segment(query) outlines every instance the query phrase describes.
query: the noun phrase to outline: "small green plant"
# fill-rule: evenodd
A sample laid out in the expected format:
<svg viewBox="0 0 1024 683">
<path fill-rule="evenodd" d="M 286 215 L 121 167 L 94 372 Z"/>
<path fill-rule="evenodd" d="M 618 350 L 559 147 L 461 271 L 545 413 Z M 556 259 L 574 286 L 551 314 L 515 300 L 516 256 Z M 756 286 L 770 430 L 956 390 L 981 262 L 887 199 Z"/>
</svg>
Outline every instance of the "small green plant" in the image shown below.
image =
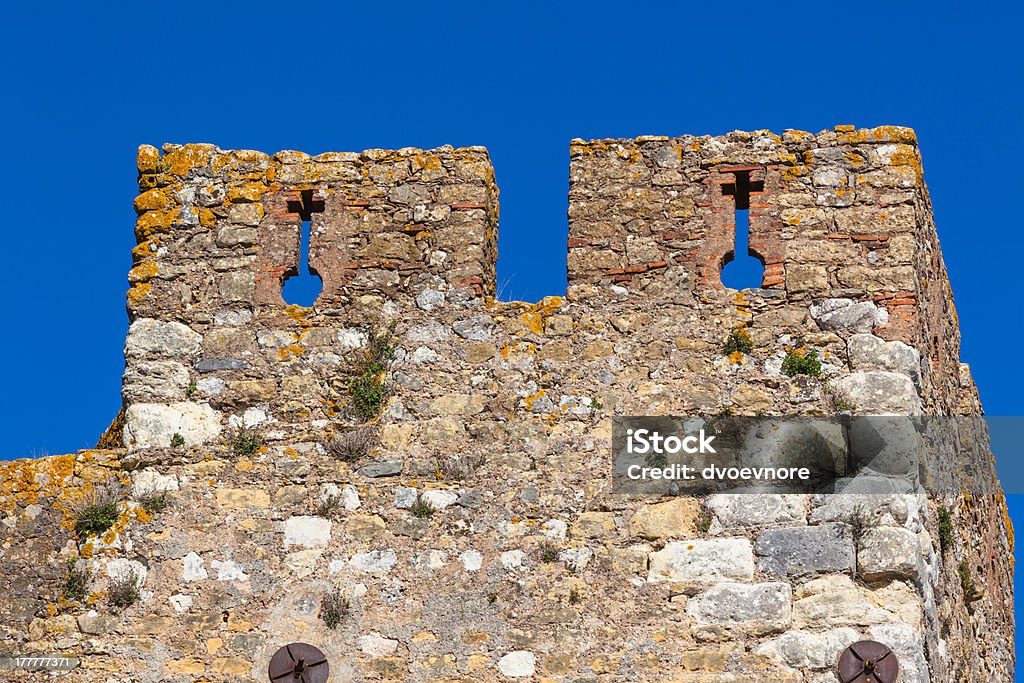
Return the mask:
<svg viewBox="0 0 1024 683">
<path fill-rule="evenodd" d="M 727 405 L 722 407 L 722 408 L 711 416 L 714 418 L 732 417 L 734 413 L 734 410 L 732 406 Z"/>
<path fill-rule="evenodd" d="M 953 545 L 954 539 L 954 529 L 951 512 L 945 507 L 941 505 L 938 509 L 938 534 L 941 554 L 945 554 Z"/>
<path fill-rule="evenodd" d="M 341 624 L 350 611 L 350 601 L 338 591 L 334 591 L 325 595 L 322 601 L 319 617 L 329 629 L 334 629 Z"/>
<path fill-rule="evenodd" d="M 124 609 L 135 603 L 140 598 L 140 583 L 141 577 L 136 570 L 132 569 L 110 579 L 107 595 L 108 602 L 117 609 Z"/>
<path fill-rule="evenodd" d="M 233 436 L 231 442 L 232 452 L 239 457 L 251 457 L 255 455 L 263 445 L 263 441 L 257 432 L 253 429 L 240 429 Z"/>
<path fill-rule="evenodd" d="M 713 518 L 712 514 L 706 510 L 702 509 L 698 514 L 695 521 L 695 527 L 698 532 L 703 533 L 707 533 L 710 529 L 712 524 Z"/>
<path fill-rule="evenodd" d="M 197 390 L 197 384 L 193 379 L 189 384 L 186 390 L 186 397 L 190 398 L 194 395 Z"/>
<path fill-rule="evenodd" d="M 409 508 L 411 513 L 417 518 L 429 518 L 434 514 L 435 510 L 433 506 L 428 501 L 418 498 Z"/>
<path fill-rule="evenodd" d="M 582 602 L 582 597 L 581 593 L 578 588 L 574 586 L 570 591 L 568 597 L 568 602 L 572 605 L 576 605 Z"/>
<path fill-rule="evenodd" d="M 315 509 L 314 514 L 319 517 L 326 519 L 333 519 L 338 513 L 342 506 L 342 496 L 338 494 L 329 494 L 321 498 Z"/>
<path fill-rule="evenodd" d="M 593 410 L 601 410 L 605 408 L 603 402 L 598 399 L 594 398 L 595 399 L 591 399 L 590 408 Z"/>
<path fill-rule="evenodd" d="M 347 462 L 352 462 L 368 456 L 372 449 L 378 442 L 378 437 L 376 431 L 368 426 L 333 435 L 332 439 L 324 444 L 325 450 L 334 457 Z"/>
<path fill-rule="evenodd" d="M 786 357 L 783 361 L 781 368 L 783 373 L 791 377 L 798 375 L 805 375 L 813 377 L 820 377 L 822 364 L 818 358 L 818 352 L 813 350 L 807 351 L 800 349 L 793 349 L 788 351 Z"/>
<path fill-rule="evenodd" d="M 749 334 L 743 325 L 739 325 L 730 332 L 723 345 L 722 349 L 723 355 L 730 355 L 737 352 L 748 354 L 752 352 L 754 348 L 753 342 Z"/>
<path fill-rule="evenodd" d="M 183 436 L 179 433 L 175 432 L 172 436 L 170 442 L 170 446 L 173 448 L 177 447 L 184 446 L 186 442 Z"/>
<path fill-rule="evenodd" d="M 490 592 L 487 596 L 488 603 L 491 604 L 497 603 L 496 602 L 498 598 L 498 594 L 495 592 Z"/>
<path fill-rule="evenodd" d="M 117 520 L 119 512 L 119 505 L 123 497 L 122 487 L 116 479 L 99 486 L 94 486 L 90 492 L 75 509 L 75 533 L 77 537 L 82 538 L 101 534 L 113 527 Z"/>
<path fill-rule="evenodd" d="M 165 490 L 156 490 L 142 494 L 138 499 L 138 503 L 143 509 L 152 514 L 157 514 L 164 511 L 169 507 L 171 502 L 169 492 Z"/>
<path fill-rule="evenodd" d="M 351 400 L 351 409 L 354 416 L 363 421 L 369 421 L 380 415 L 392 391 L 385 381 L 386 373 L 395 357 L 396 347 L 394 340 L 395 321 L 385 329 L 381 329 L 374 325 L 367 327 L 367 344 L 356 353 L 353 365 L 353 371 L 348 383 L 348 390 Z"/>
<path fill-rule="evenodd" d="M 540 561 L 547 564 L 553 563 L 558 561 L 559 553 L 559 549 L 557 545 L 549 541 L 543 544 L 540 549 Z"/>
<path fill-rule="evenodd" d="M 84 602 L 88 594 L 88 586 L 91 580 L 91 575 L 87 568 L 82 568 L 78 566 L 78 558 L 70 558 L 67 562 L 67 571 L 61 589 L 61 597 L 68 602 L 79 603 Z"/>
<path fill-rule="evenodd" d="M 964 601 L 969 603 L 980 599 L 981 595 L 978 590 L 968 564 L 966 560 L 963 560 L 959 563 L 957 571 L 964 596 Z"/>
</svg>

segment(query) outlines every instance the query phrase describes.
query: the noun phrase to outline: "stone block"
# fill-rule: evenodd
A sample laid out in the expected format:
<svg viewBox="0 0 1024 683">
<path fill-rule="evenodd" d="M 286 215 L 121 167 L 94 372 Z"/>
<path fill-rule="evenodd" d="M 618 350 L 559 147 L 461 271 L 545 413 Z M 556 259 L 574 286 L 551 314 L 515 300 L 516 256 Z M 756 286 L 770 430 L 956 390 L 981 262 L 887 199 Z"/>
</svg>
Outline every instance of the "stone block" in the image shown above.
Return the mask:
<svg viewBox="0 0 1024 683">
<path fill-rule="evenodd" d="M 792 589 L 788 583 L 780 582 L 753 584 L 729 583 L 719 583 L 689 600 L 686 611 L 700 625 L 715 625 L 732 626 L 759 623 L 770 629 L 783 629 L 789 624 L 792 614 Z"/>
<path fill-rule="evenodd" d="M 636 510 L 630 523 L 630 534 L 635 537 L 650 539 L 693 536 L 696 532 L 696 524 L 701 512 L 699 499 L 688 497 L 679 497 L 669 501 L 640 507 Z"/>
<path fill-rule="evenodd" d="M 787 631 L 780 636 L 755 648 L 754 653 L 764 655 L 783 665 L 799 669 L 827 669 L 835 667 L 840 653 L 851 644 L 861 639 L 857 631 L 847 626 L 816 633 L 800 630 Z"/>
<path fill-rule="evenodd" d="M 850 528 L 844 524 L 828 524 L 819 526 L 799 527 L 766 530 L 758 536 L 755 546 L 759 569 L 770 576 L 783 577 L 795 577 L 818 573 L 845 572 L 852 570 L 855 562 L 854 545 Z"/>
<path fill-rule="evenodd" d="M 748 494 L 715 494 L 709 497 L 707 504 L 721 528 L 734 528 L 780 524 L 804 524 L 806 520 L 806 497 L 798 494 L 765 494 L 752 495 Z"/>
<path fill-rule="evenodd" d="M 905 528 L 887 527 L 866 529 L 858 540 L 857 559 L 857 572 L 865 581 L 877 581 L 893 579 L 916 579 L 920 575 L 921 557 L 921 549 L 917 534 Z"/>
<path fill-rule="evenodd" d="M 203 337 L 186 325 L 172 321 L 163 321 L 141 317 L 130 325 L 126 339 L 125 348 L 125 358 L 147 358 L 192 356 L 199 351 Z"/>
<path fill-rule="evenodd" d="M 921 415 L 922 403 L 910 378 L 903 374 L 886 371 L 872 370 L 857 372 L 842 376 L 833 382 L 833 388 L 836 394 L 853 408 L 856 413 L 871 415 L 887 414 L 896 415 Z"/>
<path fill-rule="evenodd" d="M 750 541 L 743 537 L 670 542 L 662 549 L 650 555 L 648 581 L 711 582 L 723 580 L 749 580 L 753 578 L 754 560 Z"/>
<path fill-rule="evenodd" d="M 125 416 L 124 443 L 128 449 L 158 447 L 167 448 L 176 434 L 180 434 L 186 445 L 203 444 L 219 436 L 222 430 L 220 413 L 205 403 L 178 402 L 168 405 L 149 403 L 137 403 L 128 407 Z"/>
</svg>

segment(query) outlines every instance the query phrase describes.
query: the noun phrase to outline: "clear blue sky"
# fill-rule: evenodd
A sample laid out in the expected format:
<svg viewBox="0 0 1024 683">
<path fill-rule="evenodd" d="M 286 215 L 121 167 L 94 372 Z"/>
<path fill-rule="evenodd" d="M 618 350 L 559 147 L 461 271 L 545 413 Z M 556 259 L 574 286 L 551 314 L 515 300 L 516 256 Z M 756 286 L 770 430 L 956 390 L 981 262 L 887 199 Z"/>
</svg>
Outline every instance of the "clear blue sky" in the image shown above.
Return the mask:
<svg viewBox="0 0 1024 683">
<path fill-rule="evenodd" d="M 309 152 L 412 146 L 487 145 L 496 167 L 502 202 L 499 277 L 508 298 L 534 299 L 564 292 L 568 151 L 569 139 L 795 128 L 816 131 L 838 123 L 907 125 L 916 128 L 962 326 L 964 359 L 972 365 L 988 413 L 1019 416 L 1024 375 L 1021 361 L 1019 188 L 1023 91 L 1019 6 L 1008 3 L 667 3 L 603 3 L 583 3 L 238 3 L 14 3 L 3 12 L 3 163 L 0 167 L 7 297 L 0 347 L 7 366 L 0 458 L 64 452 L 92 445 L 118 409 L 126 282 L 133 239 L 136 147 L 141 143 L 212 142 L 224 148 L 297 149 Z M 1024 520 L 1024 505 L 1013 499 L 1015 518 Z"/>
</svg>

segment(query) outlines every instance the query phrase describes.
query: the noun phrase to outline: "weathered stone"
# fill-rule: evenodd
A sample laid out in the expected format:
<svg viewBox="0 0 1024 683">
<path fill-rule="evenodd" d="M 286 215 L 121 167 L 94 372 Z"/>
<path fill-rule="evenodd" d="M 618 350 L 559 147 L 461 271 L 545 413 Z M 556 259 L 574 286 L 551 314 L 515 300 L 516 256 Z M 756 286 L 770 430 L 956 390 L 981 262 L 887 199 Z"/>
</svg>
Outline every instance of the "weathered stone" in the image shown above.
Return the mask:
<svg viewBox="0 0 1024 683">
<path fill-rule="evenodd" d="M 380 550 L 363 553 L 358 553 L 352 556 L 350 563 L 352 566 L 364 572 L 374 574 L 386 573 L 390 571 L 397 561 L 397 554 L 392 550 L 391 549 L 380 551 Z"/>
<path fill-rule="evenodd" d="M 824 266 L 797 264 L 789 264 L 785 271 L 785 278 L 786 290 L 791 293 L 801 293 L 820 294 L 828 291 L 828 275 Z"/>
<path fill-rule="evenodd" d="M 894 615 L 879 606 L 869 598 L 870 593 L 856 585 L 847 574 L 822 576 L 799 585 L 795 591 L 793 604 L 794 626 L 798 628 L 806 628 L 815 629 L 840 626 L 861 626 L 889 622 L 895 619 Z"/>
<path fill-rule="evenodd" d="M 648 581 L 674 581 L 709 582 L 732 579 L 749 580 L 753 578 L 754 568 L 754 559 L 750 542 L 743 538 L 723 538 L 715 539 L 670 542 L 661 550 L 651 554 Z"/>
<path fill-rule="evenodd" d="M 864 290 L 866 292 L 897 292 L 914 291 L 916 281 L 913 266 L 899 266 L 888 268 L 880 267 L 850 266 L 845 268 L 840 268 L 836 277 L 842 286 Z"/>
<path fill-rule="evenodd" d="M 455 503 L 460 498 L 458 494 L 450 491 L 440 490 L 428 490 L 422 492 L 419 497 L 421 501 L 429 505 L 435 510 L 442 510 Z"/>
<path fill-rule="evenodd" d="M 109 633 L 118 627 L 120 620 L 115 616 L 103 614 L 98 614 L 95 610 L 91 610 L 87 613 L 76 618 L 79 629 L 82 633 L 93 635 L 104 635 Z"/>
<path fill-rule="evenodd" d="M 171 321 L 161 321 L 142 317 L 131 324 L 128 331 L 125 346 L 125 358 L 153 359 L 160 357 L 172 357 L 191 356 L 199 351 L 202 337 L 186 325 Z"/>
<path fill-rule="evenodd" d="M 889 320 L 886 309 L 880 308 L 871 302 L 860 302 L 856 303 L 850 299 L 838 298 L 826 300 L 810 305 L 810 312 L 812 316 L 823 330 L 832 330 L 842 332 L 870 332 L 873 327 L 886 324 Z"/>
<path fill-rule="evenodd" d="M 325 546 L 330 540 L 332 522 L 329 520 L 314 516 L 296 516 L 286 520 L 284 530 L 284 545 L 286 549 L 294 545 L 310 548 Z"/>
<path fill-rule="evenodd" d="M 145 361 L 139 360 L 127 365 L 123 379 L 122 394 L 126 402 L 155 403 L 167 403 L 185 400 L 189 381 L 188 369 L 180 363 L 173 361 Z"/>
<path fill-rule="evenodd" d="M 883 527 L 866 529 L 858 539 L 857 558 L 857 572 L 865 581 L 877 581 L 891 579 L 915 579 L 920 575 L 921 552 L 917 534 L 904 528 Z"/>
<path fill-rule="evenodd" d="M 930 677 L 928 664 L 926 660 L 922 635 L 904 624 L 883 624 L 870 627 L 868 631 L 871 638 L 888 646 L 899 660 L 900 666 L 900 683 L 930 683 L 934 680 Z"/>
<path fill-rule="evenodd" d="M 690 599 L 687 605 L 687 613 L 697 621 L 698 625 L 720 625 L 731 626 L 761 622 L 765 628 L 759 631 L 782 629 L 789 624 L 791 617 L 792 590 L 789 584 L 784 582 L 753 584 L 746 584 L 723 582 Z"/>
<path fill-rule="evenodd" d="M 912 347 L 900 341 L 887 341 L 870 334 L 856 334 L 851 336 L 848 342 L 848 350 L 851 367 L 855 369 L 871 369 L 886 370 L 902 373 L 911 378 L 916 386 L 921 385 L 921 364 L 919 352 Z"/>
<path fill-rule="evenodd" d="M 580 514 L 572 526 L 572 535 L 581 538 L 605 538 L 616 533 L 615 514 L 608 512 L 589 511 Z"/>
<path fill-rule="evenodd" d="M 630 523 L 630 532 L 632 536 L 650 539 L 681 536 L 688 537 L 695 534 L 697 521 L 701 512 L 700 502 L 696 498 L 680 497 L 666 502 L 638 507 Z"/>
<path fill-rule="evenodd" d="M 220 414 L 209 405 L 186 402 L 178 402 L 169 405 L 146 403 L 136 403 L 129 406 L 125 416 L 124 443 L 129 448 L 168 447 L 176 434 L 180 435 L 184 440 L 185 445 L 196 445 L 205 443 L 217 437 L 221 433 Z"/>
<path fill-rule="evenodd" d="M 399 645 L 399 641 L 385 637 L 377 633 L 371 633 L 360 637 L 356 640 L 356 645 L 359 650 L 370 657 L 385 657 L 394 653 Z"/>
<path fill-rule="evenodd" d="M 196 552 L 189 552 L 183 559 L 183 565 L 182 580 L 187 582 L 200 580 L 208 578 L 208 574 L 206 569 L 204 560 Z M 187 603 L 191 605 L 191 599 Z"/>
<path fill-rule="evenodd" d="M 924 453 L 922 443 L 912 419 L 900 416 L 872 416 L 853 419 L 848 432 L 851 461 L 879 474 L 907 476 L 918 472 L 920 456 Z"/>
<path fill-rule="evenodd" d="M 806 518 L 806 500 L 804 496 L 792 494 L 765 494 L 756 495 L 744 494 L 716 494 L 709 497 L 707 503 L 708 507 L 713 513 L 719 525 L 724 528 L 731 528 L 779 524 L 804 523 Z"/>
<path fill-rule="evenodd" d="M 906 375 L 885 371 L 874 370 L 857 372 L 845 375 L 834 381 L 833 388 L 837 396 L 846 401 L 857 413 L 873 415 L 885 414 L 902 415 L 920 415 L 922 410 L 921 401 L 911 380 Z"/>
<path fill-rule="evenodd" d="M 852 570 L 855 562 L 853 538 L 848 526 L 839 524 L 766 530 L 758 536 L 755 546 L 759 569 L 770 576 L 790 577 L 817 573 L 844 572 Z"/>
<path fill-rule="evenodd" d="M 764 643 L 755 649 L 755 653 L 765 655 L 784 665 L 800 669 L 826 669 L 835 667 L 840 653 L 847 647 L 860 639 L 858 632 L 851 628 L 846 627 L 815 633 L 799 630 L 789 631 L 774 639 Z"/>
<path fill-rule="evenodd" d="M 215 493 L 215 499 L 220 506 L 227 509 L 245 509 L 250 507 L 265 508 L 270 506 L 270 495 L 263 489 L 218 488 Z"/>
<path fill-rule="evenodd" d="M 903 526 L 913 516 L 916 517 L 917 503 L 914 495 L 884 495 L 819 494 L 812 498 L 813 507 L 811 517 L 812 523 L 831 522 L 842 522 L 849 525 L 866 526 Z"/>
<path fill-rule="evenodd" d="M 402 472 L 403 463 L 400 461 L 382 461 L 369 464 L 362 467 L 357 471 L 359 475 L 368 478 L 375 478 L 398 475 Z"/>
<path fill-rule="evenodd" d="M 485 403 L 483 397 L 475 395 L 459 394 L 450 394 L 433 399 L 430 404 L 430 413 L 437 415 L 452 415 L 465 416 L 478 414 L 484 409 Z"/>
<path fill-rule="evenodd" d="M 536 659 L 532 652 L 526 651 L 515 651 L 505 655 L 499 659 L 498 666 L 499 670 L 503 675 L 511 677 L 525 677 L 535 675 Z"/>
<path fill-rule="evenodd" d="M 468 319 L 455 322 L 452 327 L 455 332 L 464 339 L 472 341 L 484 342 L 489 341 L 494 325 L 493 319 L 485 315 L 474 315 Z"/>
</svg>

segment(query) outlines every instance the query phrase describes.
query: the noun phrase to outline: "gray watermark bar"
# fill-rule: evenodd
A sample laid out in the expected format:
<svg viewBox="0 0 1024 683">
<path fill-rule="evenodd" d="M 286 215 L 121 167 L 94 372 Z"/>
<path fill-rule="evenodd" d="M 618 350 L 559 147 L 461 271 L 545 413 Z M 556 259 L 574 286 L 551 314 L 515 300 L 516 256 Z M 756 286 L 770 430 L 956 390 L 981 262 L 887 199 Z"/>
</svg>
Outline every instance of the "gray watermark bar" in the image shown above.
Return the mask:
<svg viewBox="0 0 1024 683">
<path fill-rule="evenodd" d="M 917 493 L 986 495 L 1002 489 L 1008 493 L 1024 492 L 1024 470 L 1020 463 L 1020 444 L 1024 442 L 1024 418 L 1001 418 L 1000 428 L 990 430 L 989 418 L 978 416 L 916 416 L 746 417 L 723 415 L 715 416 L 613 416 L 612 447 L 612 492 L 625 494 L 788 493 L 845 493 L 868 494 Z M 998 432 L 999 468 L 998 475 L 989 431 Z"/>
<path fill-rule="evenodd" d="M 0 671 L 19 671 L 56 672 L 69 671 L 78 667 L 81 662 L 78 658 L 71 656 L 52 654 L 54 655 L 0 655 Z"/>
</svg>

